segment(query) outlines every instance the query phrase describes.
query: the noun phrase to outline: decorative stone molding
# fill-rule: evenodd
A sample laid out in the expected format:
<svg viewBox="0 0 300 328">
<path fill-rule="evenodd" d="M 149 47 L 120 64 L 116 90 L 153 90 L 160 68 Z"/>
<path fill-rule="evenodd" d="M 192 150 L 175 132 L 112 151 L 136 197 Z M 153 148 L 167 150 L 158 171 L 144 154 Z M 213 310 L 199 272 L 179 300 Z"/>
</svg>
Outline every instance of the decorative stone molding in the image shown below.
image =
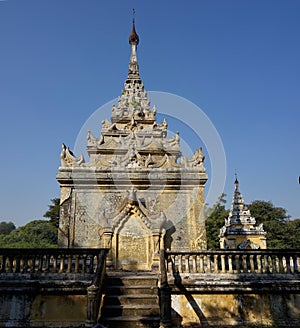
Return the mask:
<svg viewBox="0 0 300 328">
<path fill-rule="evenodd" d="M 80 166 L 83 162 L 84 164 L 84 158 L 82 154 L 80 157 L 75 157 L 71 150 L 63 144 L 62 145 L 62 151 L 60 156 L 61 160 L 61 165 L 62 167 L 75 166 Z"/>
</svg>

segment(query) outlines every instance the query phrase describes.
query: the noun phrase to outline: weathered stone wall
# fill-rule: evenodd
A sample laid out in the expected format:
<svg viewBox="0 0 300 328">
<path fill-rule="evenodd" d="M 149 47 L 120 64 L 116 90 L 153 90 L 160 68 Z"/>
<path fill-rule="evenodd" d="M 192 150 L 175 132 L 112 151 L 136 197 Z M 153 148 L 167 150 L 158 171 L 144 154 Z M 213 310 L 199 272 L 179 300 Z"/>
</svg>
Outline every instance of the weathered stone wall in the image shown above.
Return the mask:
<svg viewBox="0 0 300 328">
<path fill-rule="evenodd" d="M 0 327 L 12 327 L 16 328 L 33 327 L 84 327 L 87 319 L 87 287 L 91 284 L 92 276 L 88 277 L 78 277 L 74 280 L 72 276 L 63 276 L 58 280 L 47 279 L 40 274 L 40 279 L 30 279 L 29 275 L 20 274 L 6 275 L 0 276 Z"/>
<path fill-rule="evenodd" d="M 167 277 L 168 285 L 171 289 L 173 318 L 178 326 L 189 327 L 205 327 L 205 322 L 208 326 L 221 327 L 235 326 L 244 327 L 252 327 L 256 325 L 260 327 L 300 327 L 300 258 L 298 250 L 218 250 L 216 251 L 182 252 L 166 252 L 161 256 L 166 258 Z"/>
<path fill-rule="evenodd" d="M 179 328 L 180 324 L 184 327 L 199 325 L 199 327 L 206 323 L 210 326 L 219 327 L 238 326 L 243 327 L 258 325 L 262 327 L 272 326 L 277 327 L 300 327 L 300 294 L 213 294 L 187 294 L 185 295 L 172 295 L 173 320 Z"/>
<path fill-rule="evenodd" d="M 289 327 L 300 327 L 300 294 L 254 294 L 187 294 L 185 295 L 172 295 L 172 307 L 174 327 L 188 327 L 192 325 L 202 325 L 207 323 L 211 326 L 217 327 L 234 326 L 247 327 L 256 324 L 262 327 L 272 326 Z M 20 294 L 17 293 L 13 294 L 0 294 L 0 327 L 68 327 L 84 327 L 86 319 L 86 310 L 87 300 L 85 295 L 75 295 L 69 294 L 53 295 L 49 295 L 25 293 Z"/>
<path fill-rule="evenodd" d="M 162 246 L 164 230 L 166 232 L 164 240 L 165 248 L 175 250 L 195 250 L 206 249 L 206 243 L 205 222 L 203 213 L 204 199 L 204 183 L 206 178 L 204 174 L 182 169 L 163 169 L 141 170 L 137 173 L 126 170 L 104 174 L 100 170 L 92 180 L 86 178 L 86 172 L 80 169 L 69 170 L 67 168 L 60 172 L 60 180 L 65 182 L 62 193 L 69 187 L 70 191 L 66 193 L 67 197 L 61 205 L 59 240 L 59 247 L 87 247 L 91 248 L 104 247 L 112 248 L 108 259 L 114 268 L 133 269 L 150 269 L 155 265 L 156 255 Z M 135 264 L 132 258 L 136 258 L 136 248 L 143 250 L 145 254 L 144 259 L 139 259 Z"/>
<path fill-rule="evenodd" d="M 87 295 L 75 295 L 71 294 L 52 295 L 36 294 L 28 292 L 19 294 L 20 293 L 1 294 L 0 299 L 0 327 L 18 327 L 22 328 L 27 327 L 85 327 L 87 308 Z"/>
</svg>

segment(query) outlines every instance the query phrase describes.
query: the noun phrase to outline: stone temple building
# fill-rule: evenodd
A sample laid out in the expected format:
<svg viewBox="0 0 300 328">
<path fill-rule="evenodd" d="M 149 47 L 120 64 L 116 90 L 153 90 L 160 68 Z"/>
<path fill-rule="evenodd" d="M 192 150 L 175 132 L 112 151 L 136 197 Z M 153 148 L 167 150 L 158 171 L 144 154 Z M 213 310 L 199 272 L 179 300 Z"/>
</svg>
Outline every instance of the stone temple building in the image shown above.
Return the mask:
<svg viewBox="0 0 300 328">
<path fill-rule="evenodd" d="M 256 222 L 255 218 L 251 216 L 250 210 L 248 208 L 244 203 L 244 200 L 239 190 L 239 182 L 237 178 L 235 180 L 235 188 L 231 206 L 228 218 L 225 220 L 225 224 L 220 230 L 220 248 L 225 249 L 227 248 L 232 249 L 236 248 L 239 249 L 266 249 L 266 233 L 263 228 L 263 225 L 255 226 Z"/>
<path fill-rule="evenodd" d="M 61 165 L 57 174 L 57 179 L 61 187 L 61 209 L 59 227 L 59 248 L 29 249 L 0 248 L 0 327 L 71 328 L 90 328 L 103 327 L 116 328 L 243 327 L 300 327 L 300 250 L 265 250 L 265 233 L 262 226 L 257 227 L 239 191 L 239 181 L 235 180 L 235 190 L 230 212 L 220 235 L 222 249 L 207 250 L 203 212 L 204 202 L 204 188 L 207 178 L 204 166 L 204 157 L 200 147 L 190 159 L 181 155 L 179 134 L 167 137 L 167 121 L 157 122 L 155 106 L 150 107 L 150 102 L 140 77 L 136 53 L 139 40 L 134 24 L 129 40 L 131 50 L 128 75 L 121 95 L 112 110 L 110 121 L 104 120 L 96 137 L 89 131 L 87 143 L 88 162 L 81 156 L 77 157 L 63 144 L 61 155 Z"/>
<path fill-rule="evenodd" d="M 83 156 L 77 157 L 64 145 L 62 146 L 61 163 L 57 176 L 61 189 L 61 209 L 59 229 L 59 246 L 73 248 L 91 248 L 110 247 L 107 265 L 117 269 L 140 269 L 145 270 L 157 267 L 159 260 L 158 252 L 161 248 L 184 251 L 206 249 L 205 223 L 203 214 L 204 200 L 204 187 L 208 177 L 205 171 L 202 148 L 197 149 L 192 157 L 188 158 L 181 155 L 179 132 L 168 139 L 167 134 L 167 121 L 156 122 L 156 106 L 150 107 L 150 102 L 140 76 L 137 58 L 137 48 L 139 41 L 133 20 L 132 32 L 129 37 L 130 57 L 128 75 L 121 95 L 118 99 L 118 103 L 112 106 L 111 119 L 102 121 L 102 127 L 99 138 L 88 132 L 87 151 L 89 155 L 89 161 L 85 162 Z"/>
</svg>

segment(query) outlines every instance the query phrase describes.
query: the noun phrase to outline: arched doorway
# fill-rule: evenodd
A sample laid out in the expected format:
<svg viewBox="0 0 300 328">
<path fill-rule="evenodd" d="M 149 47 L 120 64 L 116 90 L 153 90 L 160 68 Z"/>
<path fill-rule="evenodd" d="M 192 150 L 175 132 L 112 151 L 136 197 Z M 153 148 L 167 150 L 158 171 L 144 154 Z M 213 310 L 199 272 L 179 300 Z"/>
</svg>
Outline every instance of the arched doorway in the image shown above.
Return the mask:
<svg viewBox="0 0 300 328">
<path fill-rule="evenodd" d="M 129 270 L 150 270 L 151 268 L 153 257 L 153 251 L 154 247 L 153 242 L 152 232 L 143 221 L 139 213 L 134 212 L 129 216 L 124 217 L 120 225 L 115 229 L 112 242 L 112 253 L 114 266 L 116 269 Z"/>
</svg>

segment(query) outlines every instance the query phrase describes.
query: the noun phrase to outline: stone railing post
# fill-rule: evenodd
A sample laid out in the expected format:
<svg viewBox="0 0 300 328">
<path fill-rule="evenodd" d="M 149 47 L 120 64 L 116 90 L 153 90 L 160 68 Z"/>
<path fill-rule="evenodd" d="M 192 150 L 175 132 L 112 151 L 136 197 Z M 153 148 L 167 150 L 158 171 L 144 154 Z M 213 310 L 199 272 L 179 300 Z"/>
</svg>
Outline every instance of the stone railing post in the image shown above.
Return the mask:
<svg viewBox="0 0 300 328">
<path fill-rule="evenodd" d="M 160 273 L 161 277 L 160 282 L 160 318 L 161 316 L 160 324 L 160 328 L 164 328 L 173 326 L 172 325 L 171 314 L 171 289 L 168 284 L 166 266 L 165 261 L 166 261 L 164 249 L 160 249 Z"/>
<path fill-rule="evenodd" d="M 294 274 L 299 273 L 299 270 L 297 258 L 294 254 L 292 257 L 293 263 L 293 272 Z"/>
<path fill-rule="evenodd" d="M 154 252 L 152 262 L 152 270 L 157 271 L 159 270 L 159 265 L 160 261 L 159 252 L 160 248 L 164 248 L 162 247 L 164 246 L 159 244 L 163 244 L 163 241 L 160 243 L 161 234 L 159 230 L 155 230 L 152 235 L 154 247 Z"/>
<path fill-rule="evenodd" d="M 99 287 L 95 286 L 96 285 L 92 285 L 87 288 L 87 318 L 86 322 L 85 327 L 89 328 L 94 326 L 97 321 L 98 317 L 99 307 L 99 302 L 98 298 L 99 292 Z"/>
<path fill-rule="evenodd" d="M 225 255 L 221 255 L 221 272 L 224 273 L 226 272 L 226 260 L 225 262 L 226 258 L 225 260 Z"/>
<path fill-rule="evenodd" d="M 92 284 L 87 289 L 87 316 L 85 326 L 86 328 L 90 328 L 94 326 L 97 322 L 100 308 L 101 299 L 102 287 L 106 266 L 106 259 L 107 249 L 102 249 L 100 254 L 98 258 L 97 268 L 95 274 Z"/>
<path fill-rule="evenodd" d="M 108 250 L 108 251 L 106 259 L 106 265 L 109 269 L 110 268 L 113 266 L 113 263 L 111 251 L 111 246 L 113 235 L 113 231 L 111 227 L 105 227 L 100 233 L 100 242 L 101 248 L 109 249 Z"/>
<path fill-rule="evenodd" d="M 228 273 L 233 273 L 233 269 L 232 258 L 232 254 L 229 254 L 228 257 Z"/>
</svg>

